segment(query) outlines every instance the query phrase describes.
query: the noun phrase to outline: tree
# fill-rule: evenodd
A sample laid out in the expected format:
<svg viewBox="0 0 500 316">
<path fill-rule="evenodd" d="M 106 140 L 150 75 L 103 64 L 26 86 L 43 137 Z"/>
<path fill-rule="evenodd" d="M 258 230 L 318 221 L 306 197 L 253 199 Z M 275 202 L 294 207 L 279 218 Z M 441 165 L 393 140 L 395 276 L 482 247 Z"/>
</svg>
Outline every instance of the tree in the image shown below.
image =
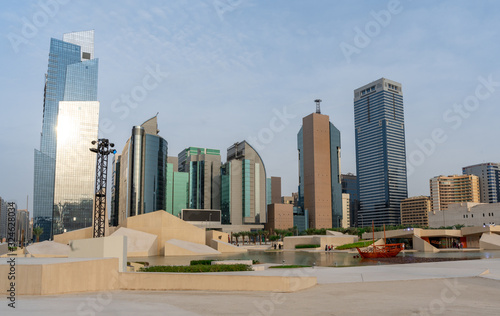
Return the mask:
<svg viewBox="0 0 500 316">
<path fill-rule="evenodd" d="M 267 241 L 267 239 L 270 233 L 268 232 L 270 231 L 265 230 L 263 231 L 264 239 L 265 244 Z"/>
<path fill-rule="evenodd" d="M 36 237 L 36 242 L 39 242 L 39 238 L 43 233 L 43 228 L 39 226 L 37 226 L 33 228 L 33 235 L 37 236 Z"/>
<path fill-rule="evenodd" d="M 257 232 L 253 231 L 254 232 L 250 232 L 251 235 L 253 239 L 254 245 L 256 245 L 257 237 L 261 235 Z"/>
<path fill-rule="evenodd" d="M 236 244 L 238 244 L 238 237 L 242 236 L 240 235 L 242 234 L 237 232 L 232 234 L 236 239 Z"/>
<path fill-rule="evenodd" d="M 261 246 L 262 244 L 262 236 L 264 231 L 262 230 L 258 230 L 257 235 L 258 233 L 259 243 Z"/>
</svg>

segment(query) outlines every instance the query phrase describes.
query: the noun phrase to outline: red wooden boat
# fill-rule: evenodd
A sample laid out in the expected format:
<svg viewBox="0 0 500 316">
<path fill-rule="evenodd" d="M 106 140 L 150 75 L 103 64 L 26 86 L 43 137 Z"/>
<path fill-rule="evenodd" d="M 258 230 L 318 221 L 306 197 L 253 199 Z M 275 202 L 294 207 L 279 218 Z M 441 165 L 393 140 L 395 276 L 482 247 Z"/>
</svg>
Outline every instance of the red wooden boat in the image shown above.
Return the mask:
<svg viewBox="0 0 500 316">
<path fill-rule="evenodd" d="M 404 243 L 390 244 L 385 244 L 386 239 L 385 234 L 385 224 L 384 227 L 384 245 L 374 245 L 375 241 L 374 234 L 374 225 L 372 222 L 373 241 L 372 245 L 363 249 L 356 247 L 357 250 L 362 258 L 387 258 L 394 257 L 398 255 L 400 251 L 404 249 Z"/>
</svg>

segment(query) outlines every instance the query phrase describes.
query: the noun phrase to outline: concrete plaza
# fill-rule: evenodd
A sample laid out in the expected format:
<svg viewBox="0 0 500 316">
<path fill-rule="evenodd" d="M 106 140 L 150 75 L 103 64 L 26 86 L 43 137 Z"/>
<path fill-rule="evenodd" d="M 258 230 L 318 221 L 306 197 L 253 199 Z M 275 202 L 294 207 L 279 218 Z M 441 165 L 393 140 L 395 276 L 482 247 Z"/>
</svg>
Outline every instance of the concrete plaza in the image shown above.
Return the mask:
<svg viewBox="0 0 500 316">
<path fill-rule="evenodd" d="M 272 269 L 263 271 L 245 272 L 255 275 L 293 275 L 318 276 L 318 285 L 309 289 L 293 293 L 253 292 L 164 291 L 118 291 L 95 293 L 86 293 L 56 296 L 18 296 L 15 311 L 8 307 L 6 298 L 0 299 L 0 315 L 69 315 L 202 315 L 412 315 L 497 315 L 500 308 L 500 259 L 486 259 L 448 262 L 338 268 Z"/>
</svg>

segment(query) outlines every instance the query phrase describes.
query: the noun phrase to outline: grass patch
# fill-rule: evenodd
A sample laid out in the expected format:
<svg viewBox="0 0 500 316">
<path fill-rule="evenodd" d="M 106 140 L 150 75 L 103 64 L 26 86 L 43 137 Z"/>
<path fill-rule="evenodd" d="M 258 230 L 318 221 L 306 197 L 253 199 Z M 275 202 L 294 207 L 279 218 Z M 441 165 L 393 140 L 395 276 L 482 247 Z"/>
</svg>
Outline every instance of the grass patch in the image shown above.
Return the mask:
<svg viewBox="0 0 500 316">
<path fill-rule="evenodd" d="M 357 247 L 362 248 L 362 247 L 366 247 L 372 244 L 374 242 L 371 240 L 369 241 L 362 241 L 354 243 L 347 244 L 340 246 L 339 246 L 334 249 L 339 250 L 352 249 Z"/>
<path fill-rule="evenodd" d="M 165 272 L 188 273 L 192 273 L 215 272 L 248 271 L 252 271 L 251 267 L 247 265 L 242 264 L 224 265 L 212 265 L 200 264 L 202 265 L 180 266 L 161 266 L 145 267 L 140 269 L 139 272 Z"/>
<path fill-rule="evenodd" d="M 318 248 L 322 245 L 316 244 L 300 244 L 295 246 L 295 249 L 312 248 Z"/>
<path fill-rule="evenodd" d="M 310 267 L 312 266 L 304 265 L 280 265 L 278 266 L 270 266 L 269 268 L 281 269 L 290 268 L 301 268 Z"/>
</svg>

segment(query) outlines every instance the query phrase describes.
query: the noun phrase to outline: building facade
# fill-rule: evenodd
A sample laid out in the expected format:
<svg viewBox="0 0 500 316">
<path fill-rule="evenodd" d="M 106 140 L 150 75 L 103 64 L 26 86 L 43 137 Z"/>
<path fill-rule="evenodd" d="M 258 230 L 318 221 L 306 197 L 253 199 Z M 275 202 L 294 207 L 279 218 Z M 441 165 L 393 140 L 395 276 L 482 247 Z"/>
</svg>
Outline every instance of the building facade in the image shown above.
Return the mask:
<svg viewBox="0 0 500 316">
<path fill-rule="evenodd" d="M 430 197 L 426 196 L 417 196 L 408 198 L 401 201 L 401 225 L 412 225 L 429 226 L 429 214 L 431 210 L 431 201 Z"/>
<path fill-rule="evenodd" d="M 383 224 L 392 225 L 400 224 L 400 202 L 407 197 L 407 179 L 403 96 L 401 83 L 382 78 L 354 90 L 355 141 L 356 145 L 356 162 L 359 199 L 358 224 L 362 216 L 364 225 L 371 225 L 372 221 L 379 227 Z"/>
<path fill-rule="evenodd" d="M 472 175 L 453 175 L 451 176 L 438 176 L 430 179 L 430 187 L 432 211 L 434 212 L 439 211 L 446 210 L 449 204 L 464 202 L 469 202 L 480 203 L 479 177 Z"/>
<path fill-rule="evenodd" d="M 349 212 L 350 216 L 349 221 L 350 227 L 357 227 L 358 225 L 357 219 L 357 215 L 359 208 L 359 199 L 357 181 L 357 177 L 350 173 L 346 174 L 342 174 L 341 177 L 342 193 L 346 193 L 349 194 L 350 202 L 349 200 L 350 210 Z"/>
<path fill-rule="evenodd" d="M 221 200 L 222 224 L 229 224 L 236 225 L 265 223 L 267 218 L 266 211 L 267 202 L 266 189 L 266 172 L 264 164 L 260 156 L 251 145 L 249 145 L 245 140 L 230 146 L 227 151 L 227 162 L 221 166 Z"/>
<path fill-rule="evenodd" d="M 317 113 L 313 113 L 303 118 L 303 124 L 297 135 L 298 152 L 299 162 L 299 207 L 303 210 L 308 210 L 309 218 L 308 227 L 317 229 L 321 228 L 340 227 L 342 219 L 342 193 L 340 175 L 340 161 L 341 139 L 339 130 L 329 121 L 329 116 L 321 114 L 318 108 Z"/>
<path fill-rule="evenodd" d="M 24 247 L 25 246 L 32 240 L 32 231 L 30 225 L 29 211 L 25 209 L 23 210 L 17 210 L 16 215 L 16 242 L 20 245 Z"/>
<path fill-rule="evenodd" d="M 182 210 L 189 208 L 189 172 L 178 172 L 178 157 L 167 157 L 167 170 L 166 193 L 166 211 L 176 216 L 180 216 Z"/>
<path fill-rule="evenodd" d="M 221 161 L 220 150 L 195 147 L 188 147 L 178 154 L 178 172 L 189 172 L 189 208 L 194 209 L 220 209 L 220 175 Z"/>
<path fill-rule="evenodd" d="M 446 210 L 442 211 L 433 211 L 429 213 L 429 224 L 430 228 L 448 227 L 456 225 L 473 226 L 477 227 L 480 226 L 494 226 L 500 224 L 500 203 L 481 203 L 464 202 L 460 203 L 450 204 Z"/>
<path fill-rule="evenodd" d="M 112 192 L 113 209 L 115 213 L 112 218 L 118 218 L 118 224 L 124 223 L 125 219 L 130 216 L 134 216 L 138 215 L 166 209 L 167 187 L 167 167 L 168 145 L 167 141 L 158 135 L 159 131 L 157 128 L 157 115 L 138 126 L 134 126 L 131 133 L 132 135 L 126 143 L 122 152 L 114 161 L 113 172 L 119 175 Z"/>
<path fill-rule="evenodd" d="M 72 197 L 67 198 L 59 194 L 56 201 L 55 196 L 57 190 L 56 175 L 56 167 L 60 172 L 63 167 L 68 173 L 73 168 L 74 164 L 69 165 L 62 163 L 57 164 L 57 159 L 61 159 L 72 152 L 74 143 L 70 144 L 65 148 L 58 148 L 60 132 L 58 127 L 60 106 L 60 101 L 69 101 L 73 103 L 67 103 L 66 107 L 85 107 L 85 105 L 73 102 L 74 101 L 97 101 L 97 90 L 98 60 L 94 58 L 94 31 L 65 33 L 62 40 L 52 38 L 50 44 L 49 61 L 44 90 L 42 131 L 39 150 L 35 149 L 34 162 L 34 181 L 33 210 L 35 225 L 43 228 L 43 233 L 40 237 L 41 241 L 50 239 L 53 235 L 52 227 L 61 228 L 61 220 L 53 225 L 54 215 L 61 212 L 62 203 L 67 203 L 69 209 L 76 207 L 83 217 L 92 216 L 92 203 L 88 204 L 86 198 L 81 199 Z M 80 228 L 85 226 L 81 224 L 73 228 Z M 86 170 L 87 174 L 93 170 Z"/>
<path fill-rule="evenodd" d="M 483 163 L 462 168 L 463 175 L 475 175 L 479 177 L 480 195 L 480 203 L 496 203 L 500 202 L 500 163 Z"/>
<path fill-rule="evenodd" d="M 351 210 L 350 203 L 350 195 L 347 193 L 342 193 L 342 207 L 343 213 L 342 224 L 342 228 L 347 228 L 351 227 L 350 224 L 350 208 Z"/>
<path fill-rule="evenodd" d="M 280 229 L 285 230 L 294 227 L 293 214 L 293 205 L 289 204 L 274 203 L 268 205 L 268 217 L 267 222 L 264 226 L 264 229 L 268 231 L 272 234 L 276 229 Z"/>
</svg>

